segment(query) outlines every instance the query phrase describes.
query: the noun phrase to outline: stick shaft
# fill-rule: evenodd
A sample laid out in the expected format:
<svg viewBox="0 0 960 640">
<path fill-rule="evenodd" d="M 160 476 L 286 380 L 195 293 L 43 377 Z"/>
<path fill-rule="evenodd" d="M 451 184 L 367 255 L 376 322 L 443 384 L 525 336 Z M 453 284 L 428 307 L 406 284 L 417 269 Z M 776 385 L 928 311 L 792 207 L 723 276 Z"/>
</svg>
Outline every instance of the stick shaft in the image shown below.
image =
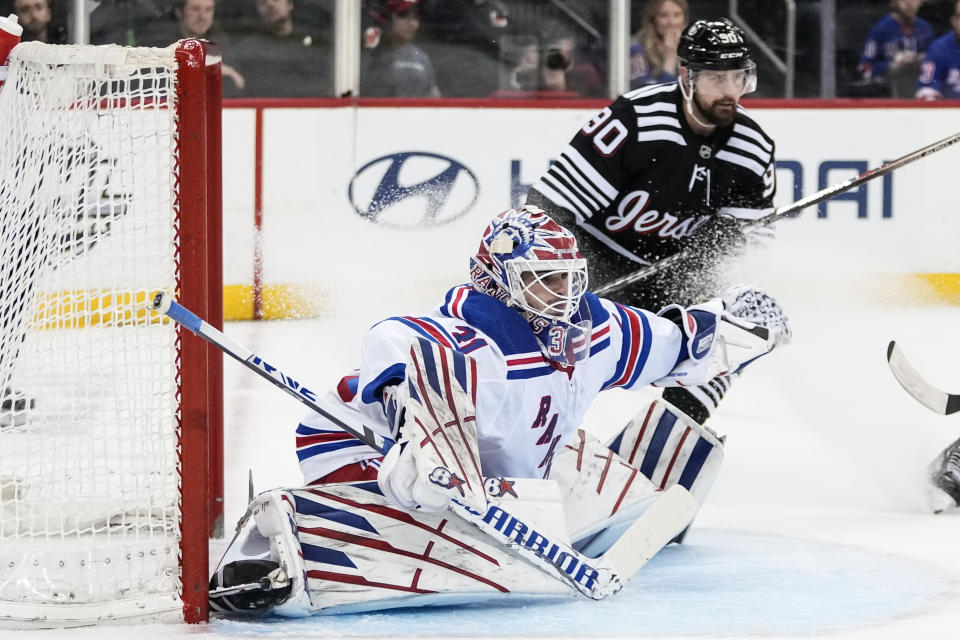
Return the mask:
<svg viewBox="0 0 960 640">
<path fill-rule="evenodd" d="M 291 376 L 267 362 L 263 358 L 229 338 L 186 308 L 162 293 L 157 293 L 152 304 L 153 309 L 166 315 L 195 334 L 218 348 L 266 380 L 292 396 L 336 425 L 381 453 L 386 453 L 393 444 L 392 440 L 385 438 L 363 424 L 355 426 L 348 421 L 340 418 L 318 404 L 316 394 Z"/>
<path fill-rule="evenodd" d="M 826 188 L 790 204 L 776 209 L 768 215 L 743 225 L 741 229 L 748 229 L 760 226 L 767 226 L 787 216 L 794 214 L 867 182 L 952 145 L 960 141 L 960 132 L 907 154 L 838 184 Z M 604 296 L 623 287 L 648 277 L 665 269 L 690 256 L 693 252 L 693 247 L 688 247 L 655 263 L 611 281 L 595 290 L 596 295 Z"/>
</svg>

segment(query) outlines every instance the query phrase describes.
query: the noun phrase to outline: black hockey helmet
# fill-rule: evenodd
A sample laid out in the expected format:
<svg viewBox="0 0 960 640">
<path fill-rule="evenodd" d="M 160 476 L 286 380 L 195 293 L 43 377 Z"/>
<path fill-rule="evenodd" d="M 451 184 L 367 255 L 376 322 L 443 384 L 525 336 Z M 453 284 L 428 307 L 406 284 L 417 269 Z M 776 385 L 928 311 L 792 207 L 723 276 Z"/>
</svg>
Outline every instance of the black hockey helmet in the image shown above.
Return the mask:
<svg viewBox="0 0 960 640">
<path fill-rule="evenodd" d="M 678 46 L 678 57 L 682 65 L 694 70 L 701 69 L 723 70 L 744 69 L 752 66 L 751 52 L 744 39 L 744 32 L 725 17 L 718 20 L 699 20 L 687 26 L 681 36 Z"/>
</svg>

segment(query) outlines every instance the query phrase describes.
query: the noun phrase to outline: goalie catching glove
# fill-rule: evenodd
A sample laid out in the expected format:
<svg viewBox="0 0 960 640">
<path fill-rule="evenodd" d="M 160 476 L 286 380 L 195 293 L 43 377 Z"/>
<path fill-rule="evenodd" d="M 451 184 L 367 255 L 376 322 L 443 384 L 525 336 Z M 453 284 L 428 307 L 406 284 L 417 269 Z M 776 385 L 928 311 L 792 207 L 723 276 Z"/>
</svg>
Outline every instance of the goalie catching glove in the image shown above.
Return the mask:
<svg viewBox="0 0 960 640">
<path fill-rule="evenodd" d="M 653 383 L 658 387 L 701 385 L 721 375 L 737 373 L 750 363 L 779 345 L 789 343 L 792 337 L 787 317 L 773 297 L 758 289 L 738 284 L 730 289 L 721 297 L 686 308 L 676 305 L 670 305 L 660 310 L 659 315 L 672 321 L 679 327 L 683 335 L 683 358 L 667 376 Z"/>
</svg>

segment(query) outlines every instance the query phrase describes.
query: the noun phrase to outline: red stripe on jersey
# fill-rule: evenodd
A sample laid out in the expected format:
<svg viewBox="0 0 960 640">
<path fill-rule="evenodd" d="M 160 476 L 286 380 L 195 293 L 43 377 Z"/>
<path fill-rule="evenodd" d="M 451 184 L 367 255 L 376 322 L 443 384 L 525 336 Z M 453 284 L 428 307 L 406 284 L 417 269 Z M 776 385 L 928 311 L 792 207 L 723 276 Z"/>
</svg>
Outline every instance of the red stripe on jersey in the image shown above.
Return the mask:
<svg viewBox="0 0 960 640">
<path fill-rule="evenodd" d="M 638 361 L 638 356 L 643 338 L 642 330 L 639 319 L 635 312 L 621 306 L 625 313 L 629 321 L 629 330 L 624 332 L 631 337 L 631 345 L 630 352 L 625 366 L 624 373 L 620 379 L 615 382 L 612 386 L 621 386 L 627 383 L 631 378 Z"/>
<path fill-rule="evenodd" d="M 519 358 L 507 360 L 507 366 L 515 366 L 529 364 L 540 363 L 544 361 L 544 358 L 541 356 L 531 356 L 533 357 Z"/>
<path fill-rule="evenodd" d="M 341 400 L 345 403 L 350 402 L 357 394 L 350 389 L 350 381 L 358 379 L 358 375 L 349 375 L 343 377 L 337 385 L 337 392 Z"/>
<path fill-rule="evenodd" d="M 345 432 L 339 432 L 337 433 L 323 433 L 296 437 L 296 448 L 317 444 L 333 442 L 354 439 L 358 439 L 354 436 Z"/>
<path fill-rule="evenodd" d="M 591 335 L 591 341 L 594 342 L 599 339 L 602 338 L 608 334 L 610 330 L 610 326 L 609 323 L 605 323 L 603 326 Z"/>
<path fill-rule="evenodd" d="M 457 288 L 457 292 L 454 296 L 449 308 L 453 316 L 463 319 L 462 307 L 466 298 L 470 291 L 469 287 L 462 286 Z"/>
<path fill-rule="evenodd" d="M 414 317 L 406 316 L 405 319 L 417 325 L 433 337 L 439 343 L 450 348 L 454 348 L 454 347 L 443 333 L 438 330 L 435 326 L 418 318 Z"/>
</svg>

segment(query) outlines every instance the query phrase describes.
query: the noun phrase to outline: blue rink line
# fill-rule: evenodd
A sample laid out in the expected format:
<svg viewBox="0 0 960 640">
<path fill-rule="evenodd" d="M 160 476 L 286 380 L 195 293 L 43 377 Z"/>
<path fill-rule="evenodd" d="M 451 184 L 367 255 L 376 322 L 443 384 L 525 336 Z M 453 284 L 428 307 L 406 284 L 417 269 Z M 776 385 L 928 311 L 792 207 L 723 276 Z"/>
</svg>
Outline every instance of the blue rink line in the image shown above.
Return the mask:
<svg viewBox="0 0 960 640">
<path fill-rule="evenodd" d="M 400 609 L 385 612 L 291 619 L 272 618 L 253 621 L 220 620 L 212 623 L 213 631 L 239 636 L 342 637 L 432 636 L 450 638 L 483 636 L 562 637 L 669 637 L 735 635 L 812 635 L 877 625 L 935 610 L 960 595 L 956 579 L 931 565 L 860 548 L 787 537 L 707 529 L 692 532 L 684 545 L 671 545 L 658 554 L 619 594 L 599 602 L 579 598 Z"/>
</svg>

